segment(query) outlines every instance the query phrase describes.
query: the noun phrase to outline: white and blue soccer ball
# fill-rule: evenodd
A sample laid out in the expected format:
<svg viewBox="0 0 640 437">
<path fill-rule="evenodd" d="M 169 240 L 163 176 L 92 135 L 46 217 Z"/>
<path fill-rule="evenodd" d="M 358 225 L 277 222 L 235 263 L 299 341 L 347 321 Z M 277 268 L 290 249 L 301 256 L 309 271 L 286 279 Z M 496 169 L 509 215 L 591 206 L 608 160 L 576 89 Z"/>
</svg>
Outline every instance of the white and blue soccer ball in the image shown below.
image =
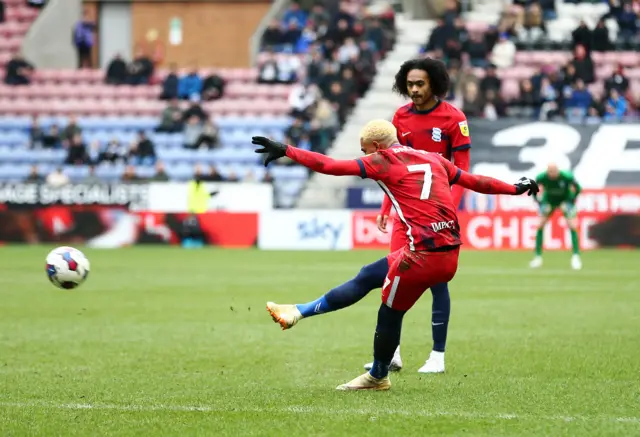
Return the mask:
<svg viewBox="0 0 640 437">
<path fill-rule="evenodd" d="M 46 262 L 46 270 L 48 278 L 56 287 L 64 289 L 73 289 L 81 285 L 86 279 L 90 270 L 90 262 L 82 252 L 72 247 L 62 246 L 53 250 L 47 255 Z"/>
</svg>

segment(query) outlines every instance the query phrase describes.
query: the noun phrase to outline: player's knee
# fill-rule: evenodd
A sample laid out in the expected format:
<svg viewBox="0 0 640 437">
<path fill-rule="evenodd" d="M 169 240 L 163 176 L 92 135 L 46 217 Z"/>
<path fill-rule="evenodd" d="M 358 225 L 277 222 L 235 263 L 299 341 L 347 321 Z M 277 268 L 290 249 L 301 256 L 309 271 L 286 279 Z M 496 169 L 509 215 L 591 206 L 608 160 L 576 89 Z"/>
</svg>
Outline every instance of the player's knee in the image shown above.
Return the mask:
<svg viewBox="0 0 640 437">
<path fill-rule="evenodd" d="M 370 264 L 363 266 L 354 279 L 357 282 L 370 289 L 381 288 L 388 271 L 388 262 L 386 258 L 384 258 Z"/>
<path fill-rule="evenodd" d="M 567 222 L 568 227 L 572 230 L 576 230 L 577 228 L 577 220 L 574 218 L 570 219 L 568 219 Z"/>
</svg>

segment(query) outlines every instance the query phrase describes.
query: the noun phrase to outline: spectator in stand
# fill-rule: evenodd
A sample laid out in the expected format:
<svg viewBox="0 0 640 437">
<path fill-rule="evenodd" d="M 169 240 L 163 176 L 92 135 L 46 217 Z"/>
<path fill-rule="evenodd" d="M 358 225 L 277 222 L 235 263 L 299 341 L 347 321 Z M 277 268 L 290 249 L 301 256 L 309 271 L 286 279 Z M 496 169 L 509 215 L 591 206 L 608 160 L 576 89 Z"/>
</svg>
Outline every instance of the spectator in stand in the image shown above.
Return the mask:
<svg viewBox="0 0 640 437">
<path fill-rule="evenodd" d="M 126 163 L 127 155 L 127 150 L 120 142 L 117 138 L 113 138 L 113 139 L 109 141 L 107 145 L 98 158 L 98 163 L 121 164 Z"/>
<path fill-rule="evenodd" d="M 456 0 L 447 0 L 445 10 L 442 15 L 442 18 L 446 24 L 453 24 L 455 20 L 459 15 L 459 6 Z"/>
<path fill-rule="evenodd" d="M 196 96 L 192 96 L 190 100 L 190 105 L 184 112 L 182 116 L 182 122 L 186 122 L 189 118 L 195 115 L 199 118 L 201 122 L 204 122 L 208 117 L 207 113 L 204 110 L 200 104 L 200 99 Z"/>
<path fill-rule="evenodd" d="M 205 147 L 209 149 L 213 149 L 219 146 L 219 142 L 218 129 L 216 125 L 210 120 L 206 120 L 204 124 L 202 133 L 198 139 L 196 144 L 198 148 Z"/>
<path fill-rule="evenodd" d="M 582 45 L 588 51 L 590 51 L 595 40 L 594 36 L 592 32 L 589 28 L 584 20 L 581 20 L 578 27 L 572 32 L 572 47 L 574 48 L 578 45 Z"/>
<path fill-rule="evenodd" d="M 267 28 L 264 32 L 261 38 L 261 50 L 272 50 L 280 45 L 284 44 L 284 33 L 281 28 L 281 23 L 277 19 L 273 19 Z"/>
<path fill-rule="evenodd" d="M 202 93 L 203 82 L 199 75 L 198 76 L 197 68 L 194 67 L 191 72 L 184 76 L 179 80 L 178 93 L 179 98 L 187 100 L 194 96 L 200 97 Z"/>
<path fill-rule="evenodd" d="M 297 79 L 297 73 L 301 66 L 299 58 L 295 56 L 289 56 L 285 54 L 280 54 L 276 56 L 277 60 L 278 70 L 278 83 L 289 84 L 295 82 Z"/>
<path fill-rule="evenodd" d="M 144 181 L 136 174 L 135 167 L 132 165 L 126 165 L 125 169 L 121 178 L 121 182 L 126 183 L 140 183 Z"/>
<path fill-rule="evenodd" d="M 271 52 L 267 52 L 268 54 L 266 60 L 261 64 L 259 68 L 258 79 L 258 83 L 265 84 L 275 84 L 279 82 L 279 78 L 280 74 L 278 64 L 276 60 L 275 55 Z"/>
<path fill-rule="evenodd" d="M 6 68 L 5 84 L 10 85 L 27 85 L 31 83 L 31 78 L 35 69 L 32 64 L 25 60 L 21 53 L 16 53 L 11 60 L 7 63 Z"/>
<path fill-rule="evenodd" d="M 605 121 L 614 122 L 620 122 L 627 111 L 628 105 L 626 99 L 621 95 L 620 95 L 616 89 L 612 89 L 610 96 L 606 103 L 605 108 L 605 113 L 604 117 Z"/>
<path fill-rule="evenodd" d="M 193 115 L 187 121 L 184 127 L 183 133 L 184 135 L 184 148 L 191 149 L 196 149 L 199 147 L 198 140 L 202 134 L 203 130 L 202 122 L 200 120 L 197 116 Z"/>
<path fill-rule="evenodd" d="M 638 28 L 637 24 L 640 19 L 634 11 L 632 2 L 625 2 L 623 6 L 623 10 L 617 18 L 619 29 L 618 38 L 628 43 L 638 39 Z"/>
<path fill-rule="evenodd" d="M 156 128 L 156 132 L 176 133 L 182 131 L 183 127 L 183 120 L 182 111 L 180 108 L 178 98 L 173 98 L 168 105 L 163 111 L 161 117 L 160 125 Z"/>
<path fill-rule="evenodd" d="M 292 125 L 288 127 L 285 131 L 285 135 L 286 143 L 293 145 L 297 147 L 298 143 L 302 140 L 303 135 L 307 133 L 303 120 L 296 118 L 293 121 Z"/>
<path fill-rule="evenodd" d="M 86 147 L 82 140 L 82 137 L 80 133 L 75 133 L 71 138 L 68 144 L 67 149 L 67 157 L 64 164 L 75 165 L 86 165 L 92 163 L 87 152 Z"/>
<path fill-rule="evenodd" d="M 54 124 L 50 126 L 49 131 L 45 135 L 43 139 L 43 147 L 51 149 L 57 149 L 62 147 L 62 144 L 60 136 L 59 129 L 57 125 Z"/>
<path fill-rule="evenodd" d="M 592 50 L 598 52 L 602 52 L 609 51 L 613 49 L 613 45 L 610 39 L 609 32 L 604 20 L 600 19 L 592 33 Z"/>
<path fill-rule="evenodd" d="M 145 53 L 143 49 L 138 49 L 135 57 L 132 63 L 128 65 L 129 75 L 129 84 L 134 85 L 149 84 L 154 72 L 154 65 L 152 61 Z"/>
<path fill-rule="evenodd" d="M 39 184 L 45 181 L 44 180 L 44 179 L 39 173 L 37 165 L 32 165 L 29 174 L 25 180 L 24 182 L 27 183 L 34 183 Z"/>
<path fill-rule="evenodd" d="M 307 15 L 305 11 L 303 11 L 298 1 L 293 1 L 285 12 L 283 16 L 283 22 L 288 24 L 294 22 L 300 27 L 305 26 L 307 21 Z"/>
<path fill-rule="evenodd" d="M 170 68 L 170 72 L 165 78 L 162 83 L 162 91 L 160 97 L 161 100 L 172 100 L 178 98 L 179 81 L 177 65 L 175 63 L 171 63 Z"/>
<path fill-rule="evenodd" d="M 90 163 L 95 164 L 99 162 L 99 157 L 101 156 L 102 152 L 102 146 L 99 141 L 92 141 L 89 145 L 87 151 L 88 158 Z"/>
<path fill-rule="evenodd" d="M 95 41 L 95 25 L 88 14 L 88 10 L 84 10 L 82 19 L 76 23 L 73 33 L 73 41 L 77 54 L 77 62 L 78 68 L 93 68 L 92 57 L 92 51 Z"/>
<path fill-rule="evenodd" d="M 225 178 L 220 174 L 217 168 L 213 165 L 212 165 L 207 175 L 202 175 L 201 180 L 207 182 L 224 182 Z M 195 173 L 198 174 L 202 174 L 202 172 L 198 166 Z"/>
<path fill-rule="evenodd" d="M 349 97 L 344 91 L 342 86 L 340 82 L 332 82 L 329 93 L 326 97 L 328 101 L 337 105 L 338 111 L 338 117 L 341 125 L 343 125 L 346 120 L 348 114 L 349 108 Z"/>
<path fill-rule="evenodd" d="M 33 149 L 40 149 L 44 147 L 44 138 L 45 134 L 39 124 L 38 119 L 35 115 L 31 122 L 31 126 L 29 129 L 29 137 L 30 135 L 29 147 Z"/>
<path fill-rule="evenodd" d="M 342 46 L 338 50 L 338 59 L 341 64 L 347 64 L 353 59 L 358 57 L 360 53 L 359 47 L 356 44 L 354 38 L 347 38 Z"/>
<path fill-rule="evenodd" d="M 591 106 L 593 98 L 589 91 L 587 90 L 583 81 L 578 77 L 575 82 L 569 98 L 567 100 L 565 104 L 566 108 L 565 113 L 570 119 L 577 120 L 581 120 L 586 116 L 588 108 Z"/>
<path fill-rule="evenodd" d="M 439 19 L 436 21 L 436 25 L 429 36 L 428 42 L 424 48 L 425 51 L 430 52 L 438 50 L 443 51 L 447 41 L 448 40 L 453 37 L 453 30 L 452 26 L 448 26 L 443 19 Z"/>
<path fill-rule="evenodd" d="M 484 107 L 483 114 L 486 119 L 491 120 L 495 120 L 502 117 L 506 116 L 506 105 L 505 103 L 497 92 L 493 90 L 489 90 L 485 93 L 484 100 Z"/>
<path fill-rule="evenodd" d="M 170 179 L 165 170 L 165 167 L 162 161 L 157 161 L 155 165 L 155 171 L 156 171 L 155 175 L 150 178 L 150 181 L 159 182 L 165 182 L 170 180 L 168 179 Z"/>
<path fill-rule="evenodd" d="M 292 21 L 288 23 L 283 35 L 283 43 L 287 49 L 287 51 L 294 52 L 297 44 L 300 39 L 302 35 L 302 29 L 296 20 L 292 20 Z"/>
<path fill-rule="evenodd" d="M 94 165 L 89 165 L 88 169 L 89 173 L 82 181 L 82 183 L 87 184 L 104 184 L 105 182 L 104 180 L 96 175 L 95 170 L 96 170 Z"/>
<path fill-rule="evenodd" d="M 610 95 L 613 89 L 617 90 L 619 94 L 624 95 L 626 94 L 629 88 L 629 81 L 624 75 L 624 70 L 622 65 L 618 64 L 617 68 L 613 75 L 605 81 L 605 88 L 607 95 Z"/>
<path fill-rule="evenodd" d="M 71 115 L 69 119 L 67 125 L 64 129 L 62 133 L 61 138 L 63 145 L 67 146 L 71 142 L 75 136 L 81 135 L 82 131 L 78 125 L 76 116 Z"/>
<path fill-rule="evenodd" d="M 135 165 L 144 165 L 146 166 L 155 164 L 156 158 L 156 154 L 154 145 L 150 139 L 146 135 L 144 131 L 139 131 L 137 140 L 132 143 L 129 152 L 129 163 Z"/>
<path fill-rule="evenodd" d="M 540 98 L 533 85 L 532 81 L 528 79 L 523 79 L 519 85 L 520 89 L 519 97 L 516 103 L 520 110 L 520 117 L 531 117 L 538 112 L 540 105 Z"/>
<path fill-rule="evenodd" d="M 574 50 L 574 58 L 571 63 L 575 69 L 576 73 L 576 77 L 582 79 L 585 84 L 590 84 L 595 82 L 595 78 L 594 65 L 592 60 L 590 56 L 586 51 L 585 46 L 577 45 Z"/>
<path fill-rule="evenodd" d="M 538 3 L 531 3 L 527 8 L 524 15 L 524 22 L 522 27 L 518 31 L 518 37 L 520 41 L 527 43 L 534 43 L 541 40 L 546 35 L 546 27 L 543 18 L 543 11 Z"/>
<path fill-rule="evenodd" d="M 214 73 L 213 73 L 203 81 L 202 92 L 202 100 L 216 100 L 222 97 L 224 93 L 225 85 L 224 79 L 220 76 Z"/>
<path fill-rule="evenodd" d="M 49 174 L 46 178 L 46 184 L 52 187 L 61 187 L 70 183 L 70 179 L 67 175 L 63 173 L 63 168 L 58 168 Z"/>
<path fill-rule="evenodd" d="M 485 75 L 480 82 L 480 90 L 483 94 L 490 90 L 498 92 L 501 90 L 502 83 L 500 78 L 497 77 L 497 73 L 496 66 L 492 64 L 489 64 L 486 70 Z"/>
<path fill-rule="evenodd" d="M 479 92 L 478 86 L 472 82 L 468 82 L 463 92 L 463 98 L 462 111 L 469 117 L 482 117 L 484 112 L 484 106 L 482 100 L 481 94 Z"/>
<path fill-rule="evenodd" d="M 475 34 L 471 35 L 469 40 L 465 46 L 464 50 L 469 56 L 469 60 L 472 66 L 477 67 L 486 67 L 488 63 L 487 58 L 488 52 L 487 46 L 481 35 Z"/>
<path fill-rule="evenodd" d="M 507 33 L 502 33 L 494 47 L 491 54 L 491 62 L 499 68 L 506 68 L 510 67 L 514 64 L 516 49 L 515 45 L 508 37 Z"/>
<path fill-rule="evenodd" d="M 553 84 L 550 78 L 545 76 L 541 79 L 540 96 L 542 102 L 539 115 L 540 121 L 545 121 L 551 119 L 559 114 L 560 109 L 558 104 L 559 94 L 558 90 Z"/>
<path fill-rule="evenodd" d="M 313 6 L 310 14 L 308 20 L 315 28 L 317 28 L 323 25 L 327 25 L 330 22 L 331 18 L 324 5 L 322 2 L 316 2 Z"/>
<path fill-rule="evenodd" d="M 122 85 L 128 83 L 127 68 L 126 64 L 120 54 L 116 54 L 112 61 L 108 65 L 105 79 L 105 83 L 111 85 Z"/>
<path fill-rule="evenodd" d="M 306 84 L 299 84 L 292 87 L 288 100 L 291 108 L 291 116 L 298 117 L 306 120 L 310 120 L 312 116 L 311 110 L 317 99 L 317 87 Z"/>
</svg>

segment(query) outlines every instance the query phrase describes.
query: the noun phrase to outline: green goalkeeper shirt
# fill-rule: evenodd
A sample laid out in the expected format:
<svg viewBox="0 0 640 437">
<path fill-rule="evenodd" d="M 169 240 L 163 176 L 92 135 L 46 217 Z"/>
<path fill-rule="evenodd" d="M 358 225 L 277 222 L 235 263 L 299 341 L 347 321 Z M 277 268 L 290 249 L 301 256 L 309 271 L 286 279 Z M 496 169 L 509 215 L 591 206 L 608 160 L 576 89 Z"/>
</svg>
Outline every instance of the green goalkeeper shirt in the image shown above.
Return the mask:
<svg viewBox="0 0 640 437">
<path fill-rule="evenodd" d="M 559 176 L 555 179 L 550 179 L 546 171 L 541 173 L 536 177 L 536 182 L 543 188 L 541 202 L 550 204 L 556 206 L 564 202 L 573 202 L 582 189 L 570 171 L 560 171 Z"/>
</svg>

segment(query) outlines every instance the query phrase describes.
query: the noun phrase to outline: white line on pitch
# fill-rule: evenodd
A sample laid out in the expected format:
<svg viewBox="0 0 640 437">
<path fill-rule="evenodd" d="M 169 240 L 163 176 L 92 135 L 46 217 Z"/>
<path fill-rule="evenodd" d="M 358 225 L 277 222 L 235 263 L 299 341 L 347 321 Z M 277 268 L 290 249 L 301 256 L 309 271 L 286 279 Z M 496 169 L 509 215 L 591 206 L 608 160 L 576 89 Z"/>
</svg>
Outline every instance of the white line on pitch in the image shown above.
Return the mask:
<svg viewBox="0 0 640 437">
<path fill-rule="evenodd" d="M 249 407 L 234 407 L 224 406 L 220 407 L 208 406 L 170 405 L 85 404 L 77 403 L 54 403 L 33 401 L 35 402 L 0 402 L 0 408 L 14 408 L 23 409 L 30 408 L 76 410 L 103 410 L 126 411 L 153 412 L 157 411 L 178 412 L 233 413 L 283 413 L 306 414 L 320 414 L 331 415 L 340 414 L 363 415 L 375 417 L 388 415 L 393 416 L 432 417 L 457 417 L 475 420 L 524 420 L 528 419 L 535 420 L 562 421 L 566 422 L 581 421 L 585 422 L 606 421 L 640 424 L 640 417 L 585 416 L 539 415 L 529 414 L 456 412 L 396 409 L 369 409 L 327 408 L 311 406 L 289 406 L 273 408 Z"/>
</svg>

